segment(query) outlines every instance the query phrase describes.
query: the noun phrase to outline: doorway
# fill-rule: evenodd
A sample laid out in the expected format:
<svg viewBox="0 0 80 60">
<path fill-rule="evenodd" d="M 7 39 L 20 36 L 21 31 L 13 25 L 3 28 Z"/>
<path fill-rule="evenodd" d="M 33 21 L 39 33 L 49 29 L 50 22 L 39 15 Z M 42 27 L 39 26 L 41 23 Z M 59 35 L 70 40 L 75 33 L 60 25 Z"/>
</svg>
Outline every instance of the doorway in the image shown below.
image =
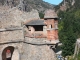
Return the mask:
<svg viewBox="0 0 80 60">
<path fill-rule="evenodd" d="M 14 49 L 14 47 L 10 46 L 9 46 L 5 48 L 2 53 L 2 60 L 11 60 Z"/>
</svg>

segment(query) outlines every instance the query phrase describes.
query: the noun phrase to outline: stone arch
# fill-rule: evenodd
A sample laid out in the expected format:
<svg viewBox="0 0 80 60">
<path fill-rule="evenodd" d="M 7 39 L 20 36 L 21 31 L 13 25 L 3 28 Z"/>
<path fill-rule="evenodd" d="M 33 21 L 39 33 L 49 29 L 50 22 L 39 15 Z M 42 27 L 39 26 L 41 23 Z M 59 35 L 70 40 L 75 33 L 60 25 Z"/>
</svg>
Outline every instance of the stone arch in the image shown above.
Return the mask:
<svg viewBox="0 0 80 60">
<path fill-rule="evenodd" d="M 2 52 L 2 60 L 11 60 L 12 55 L 14 51 L 14 47 L 13 46 L 9 46 L 5 48 Z M 7 58 L 8 56 L 9 58 L 10 59 Z M 8 53 L 10 54 L 7 54 Z"/>
</svg>

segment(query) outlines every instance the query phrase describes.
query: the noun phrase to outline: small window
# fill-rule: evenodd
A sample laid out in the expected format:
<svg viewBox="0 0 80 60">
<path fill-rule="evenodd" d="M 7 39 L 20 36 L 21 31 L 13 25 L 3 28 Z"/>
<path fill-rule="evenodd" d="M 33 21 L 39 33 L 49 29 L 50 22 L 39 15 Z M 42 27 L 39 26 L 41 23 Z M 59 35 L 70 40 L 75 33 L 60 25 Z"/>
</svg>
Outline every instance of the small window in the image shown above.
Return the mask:
<svg viewBox="0 0 80 60">
<path fill-rule="evenodd" d="M 49 28 L 52 28 L 52 25 L 49 25 Z"/>
</svg>

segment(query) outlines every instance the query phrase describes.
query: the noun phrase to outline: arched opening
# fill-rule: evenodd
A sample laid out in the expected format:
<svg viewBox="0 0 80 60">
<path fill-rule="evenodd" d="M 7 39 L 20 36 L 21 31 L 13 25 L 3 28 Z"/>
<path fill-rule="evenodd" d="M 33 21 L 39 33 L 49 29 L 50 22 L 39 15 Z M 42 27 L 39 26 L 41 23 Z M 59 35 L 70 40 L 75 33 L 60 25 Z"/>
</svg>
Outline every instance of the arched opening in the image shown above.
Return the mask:
<svg viewBox="0 0 80 60">
<path fill-rule="evenodd" d="M 10 46 L 9 46 L 5 48 L 2 53 L 2 60 L 11 60 L 14 49 L 14 47 Z"/>
</svg>

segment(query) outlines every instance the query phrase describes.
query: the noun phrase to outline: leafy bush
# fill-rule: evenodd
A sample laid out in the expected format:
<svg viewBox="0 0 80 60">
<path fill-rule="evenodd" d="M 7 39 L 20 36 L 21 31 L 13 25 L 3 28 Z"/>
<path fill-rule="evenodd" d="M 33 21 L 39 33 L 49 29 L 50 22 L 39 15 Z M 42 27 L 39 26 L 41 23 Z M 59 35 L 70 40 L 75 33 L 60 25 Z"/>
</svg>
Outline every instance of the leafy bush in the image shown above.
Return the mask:
<svg viewBox="0 0 80 60">
<path fill-rule="evenodd" d="M 41 19 L 44 18 L 44 14 L 41 12 L 40 11 L 39 15 Z"/>
</svg>

